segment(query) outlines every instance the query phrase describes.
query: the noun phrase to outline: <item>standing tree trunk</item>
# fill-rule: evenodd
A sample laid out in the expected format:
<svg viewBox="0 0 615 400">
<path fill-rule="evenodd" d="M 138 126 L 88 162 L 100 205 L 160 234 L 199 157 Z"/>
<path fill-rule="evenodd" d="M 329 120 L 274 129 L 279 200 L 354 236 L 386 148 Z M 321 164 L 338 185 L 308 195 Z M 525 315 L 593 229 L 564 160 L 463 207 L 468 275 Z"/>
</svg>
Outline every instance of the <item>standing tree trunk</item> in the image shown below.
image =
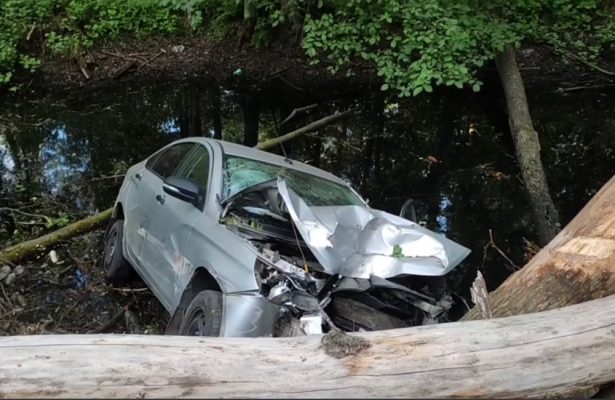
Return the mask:
<svg viewBox="0 0 615 400">
<path fill-rule="evenodd" d="M 221 94 L 220 87 L 216 85 L 211 91 L 212 103 L 212 108 L 211 108 L 213 123 L 214 139 L 222 139 L 222 130 L 221 107 Z"/>
<path fill-rule="evenodd" d="M 517 158 L 535 219 L 536 227 L 541 245 L 545 245 L 559 232 L 559 220 L 557 211 L 551 198 L 540 155 L 540 144 L 538 135 L 534 128 L 530 114 L 522 78 L 516 61 L 514 49 L 510 45 L 496 55 L 496 65 L 504 89 L 509 117 L 509 123 L 515 147 Z"/>
<path fill-rule="evenodd" d="M 256 146 L 258 142 L 259 127 L 259 123 L 261 108 L 260 100 L 256 95 L 249 93 L 241 94 L 240 104 L 243 113 L 244 125 L 244 136 L 243 145 L 251 147 Z"/>
</svg>

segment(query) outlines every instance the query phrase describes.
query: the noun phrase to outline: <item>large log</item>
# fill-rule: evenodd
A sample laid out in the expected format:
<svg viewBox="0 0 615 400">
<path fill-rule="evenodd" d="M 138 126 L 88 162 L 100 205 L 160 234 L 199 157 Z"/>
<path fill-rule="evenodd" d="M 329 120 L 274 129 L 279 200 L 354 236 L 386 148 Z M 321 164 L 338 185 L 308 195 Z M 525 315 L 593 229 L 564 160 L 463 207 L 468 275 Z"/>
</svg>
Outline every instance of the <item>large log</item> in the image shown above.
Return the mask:
<svg viewBox="0 0 615 400">
<path fill-rule="evenodd" d="M 600 190 L 568 225 L 545 247 L 520 270 L 511 275 L 500 287 L 490 294 L 489 300 L 494 318 L 498 317 L 528 313 L 557 308 L 615 294 L 615 175 Z M 475 307 L 462 319 L 467 320 L 480 318 L 480 312 Z"/>
<path fill-rule="evenodd" d="M 444 324 L 356 334 L 368 341 L 368 346 L 342 358 L 330 356 L 335 349 L 321 344 L 321 336 L 285 338 L 210 338 L 167 336 L 108 335 L 53 335 L 0 337 L 0 397 L 21 398 L 97 398 L 256 397 L 306 397 L 505 398 L 528 398 L 578 395 L 591 396 L 599 386 L 615 379 L 615 296 L 606 298 L 551 311 L 507 318 Z"/>
</svg>

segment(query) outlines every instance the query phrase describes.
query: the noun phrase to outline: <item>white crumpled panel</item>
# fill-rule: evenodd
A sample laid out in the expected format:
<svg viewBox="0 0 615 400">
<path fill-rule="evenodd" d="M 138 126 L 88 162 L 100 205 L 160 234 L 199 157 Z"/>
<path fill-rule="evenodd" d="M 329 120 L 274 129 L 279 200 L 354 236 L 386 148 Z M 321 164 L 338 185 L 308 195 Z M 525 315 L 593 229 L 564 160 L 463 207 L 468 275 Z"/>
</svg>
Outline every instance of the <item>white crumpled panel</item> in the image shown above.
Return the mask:
<svg viewBox="0 0 615 400">
<path fill-rule="evenodd" d="M 382 211 L 359 206 L 342 206 L 310 207 L 280 178 L 277 183 L 278 189 L 299 232 L 318 260 L 329 273 L 358 278 L 369 278 L 372 274 L 385 279 L 404 274 L 436 276 L 446 274 L 456 266 L 470 253 L 468 249 L 452 241 L 413 222 Z M 401 251 L 395 253 L 396 245 Z"/>
</svg>

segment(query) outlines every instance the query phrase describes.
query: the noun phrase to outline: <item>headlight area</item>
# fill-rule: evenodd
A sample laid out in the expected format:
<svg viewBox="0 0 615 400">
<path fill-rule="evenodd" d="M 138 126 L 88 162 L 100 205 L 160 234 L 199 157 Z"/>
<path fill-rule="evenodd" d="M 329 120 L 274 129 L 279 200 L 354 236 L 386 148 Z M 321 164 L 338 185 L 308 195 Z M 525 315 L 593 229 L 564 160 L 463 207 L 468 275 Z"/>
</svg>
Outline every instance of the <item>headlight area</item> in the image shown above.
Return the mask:
<svg viewBox="0 0 615 400">
<path fill-rule="evenodd" d="M 294 264 L 287 258 L 275 251 L 263 247 L 259 253 L 254 269 L 255 278 L 259 286 L 260 294 L 271 303 L 281 307 L 281 315 L 274 329 L 273 336 L 298 336 L 322 333 L 329 330 L 332 324 L 323 309 L 328 299 L 319 298 L 319 294 L 326 285 L 330 277 L 324 276 L 315 277 L 308 266 L 301 267 Z"/>
</svg>

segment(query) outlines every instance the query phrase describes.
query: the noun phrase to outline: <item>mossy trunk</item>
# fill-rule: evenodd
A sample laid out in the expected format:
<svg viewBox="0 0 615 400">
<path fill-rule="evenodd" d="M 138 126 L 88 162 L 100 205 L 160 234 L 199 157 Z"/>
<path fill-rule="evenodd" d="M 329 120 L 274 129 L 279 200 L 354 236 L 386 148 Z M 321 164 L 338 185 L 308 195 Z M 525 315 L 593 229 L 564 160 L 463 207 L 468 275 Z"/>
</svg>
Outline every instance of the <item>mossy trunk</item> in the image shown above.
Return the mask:
<svg viewBox="0 0 615 400">
<path fill-rule="evenodd" d="M 496 65 L 504 90 L 509 118 L 509 124 L 515 147 L 516 155 L 533 213 L 540 244 L 544 246 L 559 232 L 559 217 L 550 194 L 540 154 L 541 148 L 538 134 L 533 126 L 522 78 L 516 61 L 514 49 L 509 46 L 496 56 Z"/>
<path fill-rule="evenodd" d="M 102 225 L 110 218 L 114 209 L 110 208 L 106 210 L 94 215 L 78 221 L 69 225 L 35 239 L 20 243 L 0 251 L 0 262 L 9 263 L 14 263 L 44 251 L 59 242 L 88 232 Z"/>
</svg>

